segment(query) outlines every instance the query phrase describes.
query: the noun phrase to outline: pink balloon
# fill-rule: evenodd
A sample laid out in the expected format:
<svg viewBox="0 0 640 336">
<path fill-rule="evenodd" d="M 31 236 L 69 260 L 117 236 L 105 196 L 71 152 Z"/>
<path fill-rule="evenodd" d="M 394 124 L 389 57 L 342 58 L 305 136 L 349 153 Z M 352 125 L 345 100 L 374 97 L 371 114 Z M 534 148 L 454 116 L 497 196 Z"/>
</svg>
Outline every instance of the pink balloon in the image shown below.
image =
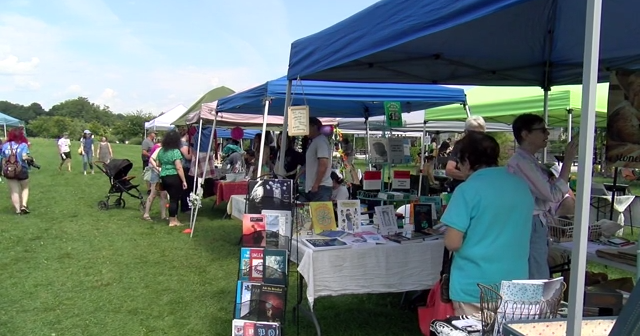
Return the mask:
<svg viewBox="0 0 640 336">
<path fill-rule="evenodd" d="M 231 130 L 231 138 L 238 141 L 243 139 L 244 133 L 243 129 L 240 127 L 236 127 Z"/>
<path fill-rule="evenodd" d="M 329 125 L 327 126 L 322 126 L 321 131 L 322 134 L 325 135 L 329 136 L 330 135 L 333 133 L 333 126 Z"/>
</svg>

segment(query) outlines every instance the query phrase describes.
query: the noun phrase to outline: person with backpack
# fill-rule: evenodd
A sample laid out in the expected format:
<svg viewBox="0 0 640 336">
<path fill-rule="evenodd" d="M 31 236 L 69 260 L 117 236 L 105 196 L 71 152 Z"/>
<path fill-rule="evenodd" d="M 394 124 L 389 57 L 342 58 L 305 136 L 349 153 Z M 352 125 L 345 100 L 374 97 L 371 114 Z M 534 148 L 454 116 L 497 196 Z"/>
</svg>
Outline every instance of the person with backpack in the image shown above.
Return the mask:
<svg viewBox="0 0 640 336">
<path fill-rule="evenodd" d="M 28 142 L 22 130 L 18 128 L 14 128 L 8 132 L 7 139 L 3 145 L 0 154 L 2 165 L 2 174 L 5 178 L 9 187 L 10 195 L 12 203 L 15 208 L 15 213 L 19 215 L 22 214 L 27 214 L 30 212 L 27 204 L 29 195 L 29 167 L 27 161 L 30 155 Z"/>
</svg>

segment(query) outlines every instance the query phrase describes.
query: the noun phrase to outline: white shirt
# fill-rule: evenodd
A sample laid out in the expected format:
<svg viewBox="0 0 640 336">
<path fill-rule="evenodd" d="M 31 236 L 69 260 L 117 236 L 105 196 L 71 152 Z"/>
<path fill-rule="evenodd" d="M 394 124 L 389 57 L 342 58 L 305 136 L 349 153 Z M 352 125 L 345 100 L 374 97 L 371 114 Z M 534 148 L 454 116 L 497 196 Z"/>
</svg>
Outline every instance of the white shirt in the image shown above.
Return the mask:
<svg viewBox="0 0 640 336">
<path fill-rule="evenodd" d="M 317 178 L 318 159 L 329 159 L 328 166 L 324 174 L 321 178 L 320 186 L 334 186 L 330 176 L 331 172 L 331 151 L 330 144 L 326 136 L 322 135 L 319 135 L 310 142 L 306 155 L 305 191 L 310 191 Z"/>
<path fill-rule="evenodd" d="M 343 185 L 338 188 L 332 190 L 332 200 L 337 200 L 335 201 L 342 200 L 348 200 L 349 198 L 349 194 L 348 190 L 346 186 Z"/>
<path fill-rule="evenodd" d="M 58 146 L 61 154 L 62 153 L 70 152 L 70 140 L 67 138 L 62 138 L 58 140 Z"/>
</svg>

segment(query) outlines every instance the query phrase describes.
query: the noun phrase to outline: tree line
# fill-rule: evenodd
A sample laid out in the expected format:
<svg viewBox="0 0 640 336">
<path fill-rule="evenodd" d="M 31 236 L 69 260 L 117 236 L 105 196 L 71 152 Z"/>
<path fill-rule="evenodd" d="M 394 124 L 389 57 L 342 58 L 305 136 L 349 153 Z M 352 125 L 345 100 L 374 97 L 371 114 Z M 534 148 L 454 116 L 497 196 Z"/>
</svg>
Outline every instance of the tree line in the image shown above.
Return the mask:
<svg viewBox="0 0 640 336">
<path fill-rule="evenodd" d="M 74 99 L 69 99 L 52 106 L 49 110 L 45 110 L 39 103 L 33 103 L 27 106 L 6 101 L 0 101 L 0 112 L 23 121 L 26 125 L 27 134 L 31 137 L 56 138 L 60 136 L 65 132 L 69 133 L 72 138 L 80 137 L 84 129 L 89 129 L 97 136 L 106 136 L 112 141 L 121 141 L 140 142 L 144 134 L 144 123 L 156 117 L 150 113 L 139 110 L 129 113 L 114 113 L 107 105 L 99 105 L 91 102 L 85 97 L 79 97 Z"/>
</svg>

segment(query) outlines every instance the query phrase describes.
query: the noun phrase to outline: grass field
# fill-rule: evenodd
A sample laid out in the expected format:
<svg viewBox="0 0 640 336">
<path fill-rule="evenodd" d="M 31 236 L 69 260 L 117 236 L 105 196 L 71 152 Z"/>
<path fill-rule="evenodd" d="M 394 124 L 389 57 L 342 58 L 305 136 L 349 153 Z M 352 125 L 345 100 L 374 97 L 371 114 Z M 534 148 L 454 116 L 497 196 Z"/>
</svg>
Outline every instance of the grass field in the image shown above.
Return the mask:
<svg viewBox="0 0 640 336">
<path fill-rule="evenodd" d="M 43 169 L 31 172 L 30 215 L 18 216 L 13 214 L 5 184 L 0 184 L 0 326 L 1 336 L 186 335 L 229 335 L 231 323 L 238 265 L 240 225 L 237 220 L 221 220 L 224 209 L 212 209 L 212 199 L 206 200 L 201 210 L 196 233 L 193 240 L 176 228 L 170 228 L 164 223 L 143 221 L 134 199 L 127 198 L 128 208 L 99 211 L 96 205 L 104 196 L 110 186 L 107 177 L 98 172 L 94 175 L 82 175 L 81 159 L 76 156 L 73 160 L 73 172 L 58 171 L 57 147 L 53 140 L 33 139 L 32 153 Z M 355 336 L 420 335 L 415 313 L 399 309 L 401 294 L 384 294 L 321 298 L 314 304 L 325 335 Z M 113 145 L 115 157 L 131 159 L 134 163 L 134 175 L 140 170 L 139 146 Z M 290 312 L 295 295 L 296 272 L 292 272 L 286 330 L 288 335 L 297 334 Z M 299 326 L 300 335 L 313 335 L 312 324 L 303 318 Z M 629 275 L 623 272 L 607 270 L 614 276 Z M 151 217 L 160 218 L 157 207 Z"/>
</svg>

